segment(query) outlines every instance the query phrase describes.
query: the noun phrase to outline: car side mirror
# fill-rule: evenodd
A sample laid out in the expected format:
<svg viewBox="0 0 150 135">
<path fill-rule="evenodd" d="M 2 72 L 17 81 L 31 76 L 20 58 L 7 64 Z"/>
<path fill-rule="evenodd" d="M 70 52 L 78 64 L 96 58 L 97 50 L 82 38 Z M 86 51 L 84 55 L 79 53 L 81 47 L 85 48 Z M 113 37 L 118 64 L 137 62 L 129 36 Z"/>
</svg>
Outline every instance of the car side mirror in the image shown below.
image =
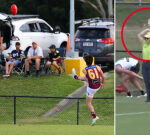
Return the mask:
<svg viewBox="0 0 150 135">
<path fill-rule="evenodd" d="M 61 30 L 59 26 L 56 26 L 54 30 L 55 35 L 56 34 L 58 34 L 62 31 Z"/>
</svg>

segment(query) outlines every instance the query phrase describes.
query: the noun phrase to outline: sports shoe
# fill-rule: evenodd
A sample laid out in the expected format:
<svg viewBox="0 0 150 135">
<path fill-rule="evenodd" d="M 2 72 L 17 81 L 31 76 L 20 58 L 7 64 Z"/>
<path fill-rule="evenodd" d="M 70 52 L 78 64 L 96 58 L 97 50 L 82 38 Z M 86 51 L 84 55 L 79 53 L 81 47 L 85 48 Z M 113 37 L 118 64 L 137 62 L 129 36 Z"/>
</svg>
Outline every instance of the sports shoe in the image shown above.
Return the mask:
<svg viewBox="0 0 150 135">
<path fill-rule="evenodd" d="M 59 73 L 57 74 L 61 75 L 61 69 L 59 69 Z"/>
<path fill-rule="evenodd" d="M 91 126 L 95 125 L 96 122 L 99 118 L 97 115 L 95 119 L 94 117 L 91 124 Z"/>
<path fill-rule="evenodd" d="M 128 98 L 132 98 L 134 96 L 132 95 L 130 96 L 125 96 Z"/>
<path fill-rule="evenodd" d="M 147 97 L 147 93 L 146 93 L 143 95 L 137 96 L 137 98 L 143 97 Z"/>
<path fill-rule="evenodd" d="M 45 75 L 49 74 L 48 73 L 48 69 L 46 67 L 45 71 Z"/>
<path fill-rule="evenodd" d="M 8 74 L 2 76 L 5 78 L 7 78 L 11 75 L 6 75 Z"/>
<path fill-rule="evenodd" d="M 37 72 L 35 76 L 37 79 L 39 77 L 39 73 Z"/>
<path fill-rule="evenodd" d="M 25 74 L 24 77 L 30 77 L 30 74 Z"/>
</svg>

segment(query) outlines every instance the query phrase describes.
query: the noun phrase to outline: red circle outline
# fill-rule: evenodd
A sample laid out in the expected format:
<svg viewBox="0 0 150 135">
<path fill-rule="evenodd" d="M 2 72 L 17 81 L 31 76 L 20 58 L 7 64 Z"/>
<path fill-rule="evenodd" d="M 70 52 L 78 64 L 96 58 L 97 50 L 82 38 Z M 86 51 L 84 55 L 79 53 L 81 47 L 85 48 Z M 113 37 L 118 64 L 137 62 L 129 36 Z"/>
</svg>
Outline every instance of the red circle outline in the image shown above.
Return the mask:
<svg viewBox="0 0 150 135">
<path fill-rule="evenodd" d="M 134 58 L 141 61 L 149 61 L 150 63 L 150 60 L 140 59 L 142 58 L 137 57 L 130 52 L 126 46 L 124 41 L 123 34 L 124 29 L 125 25 L 131 16 L 136 13 L 143 10 L 150 10 L 150 7 L 144 7 L 146 8 L 141 8 L 134 11 L 130 14 L 129 15 L 125 20 L 122 26 L 121 33 L 121 37 L 122 43 L 126 51 Z"/>
</svg>

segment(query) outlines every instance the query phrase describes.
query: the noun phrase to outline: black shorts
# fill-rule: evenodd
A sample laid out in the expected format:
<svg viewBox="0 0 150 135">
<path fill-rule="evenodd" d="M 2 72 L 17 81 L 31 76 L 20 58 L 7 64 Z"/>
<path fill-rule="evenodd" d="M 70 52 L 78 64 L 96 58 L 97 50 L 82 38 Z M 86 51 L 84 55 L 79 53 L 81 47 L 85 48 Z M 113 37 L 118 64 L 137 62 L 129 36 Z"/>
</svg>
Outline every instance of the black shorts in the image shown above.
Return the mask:
<svg viewBox="0 0 150 135">
<path fill-rule="evenodd" d="M 35 59 L 30 60 L 33 62 L 30 64 L 35 64 Z"/>
<path fill-rule="evenodd" d="M 55 61 L 51 59 L 47 60 L 47 62 L 49 62 L 53 63 Z M 56 62 L 58 62 L 57 59 Z"/>
<path fill-rule="evenodd" d="M 31 62 L 33 62 L 29 64 L 35 64 L 36 62 L 36 60 L 35 59 L 31 59 Z"/>
<path fill-rule="evenodd" d="M 136 73 L 138 73 L 140 70 L 140 64 L 138 62 L 136 65 L 130 68 L 130 71 L 132 71 Z"/>
</svg>

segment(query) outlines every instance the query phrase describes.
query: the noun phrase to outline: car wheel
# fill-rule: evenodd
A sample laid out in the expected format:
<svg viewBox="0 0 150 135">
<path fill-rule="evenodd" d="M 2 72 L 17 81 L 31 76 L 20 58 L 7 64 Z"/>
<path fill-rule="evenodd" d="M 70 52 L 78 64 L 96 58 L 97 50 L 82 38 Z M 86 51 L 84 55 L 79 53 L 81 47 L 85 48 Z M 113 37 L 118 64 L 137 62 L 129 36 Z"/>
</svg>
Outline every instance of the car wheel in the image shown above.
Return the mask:
<svg viewBox="0 0 150 135">
<path fill-rule="evenodd" d="M 31 47 L 32 46 L 29 46 L 25 49 L 24 53 L 26 59 L 27 57 L 28 52 Z"/>
<path fill-rule="evenodd" d="M 67 43 L 65 42 L 61 44 L 60 48 L 63 48 L 64 50 L 64 58 L 66 55 L 66 51 Z"/>
</svg>

